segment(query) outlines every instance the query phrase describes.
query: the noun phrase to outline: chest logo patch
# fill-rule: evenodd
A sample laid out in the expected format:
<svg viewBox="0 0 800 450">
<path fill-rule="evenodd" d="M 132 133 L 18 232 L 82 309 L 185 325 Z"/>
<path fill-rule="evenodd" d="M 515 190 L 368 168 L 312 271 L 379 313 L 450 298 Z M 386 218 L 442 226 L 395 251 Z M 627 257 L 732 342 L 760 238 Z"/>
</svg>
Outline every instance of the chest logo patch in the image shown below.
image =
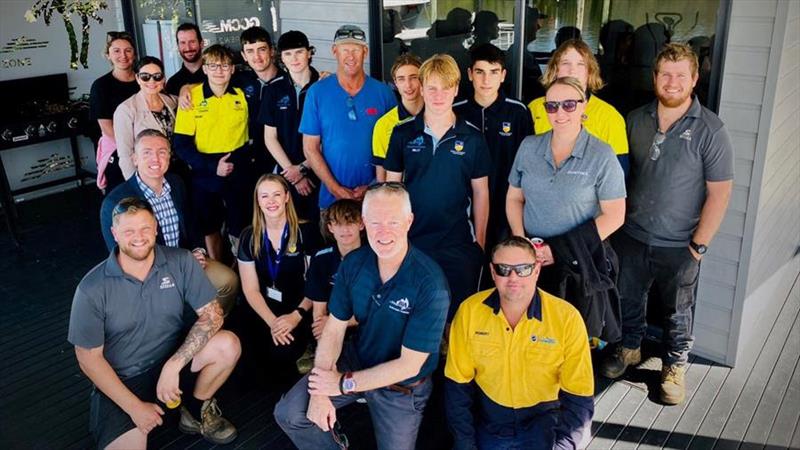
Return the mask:
<svg viewBox="0 0 800 450">
<path fill-rule="evenodd" d="M 371 107 L 366 109 L 366 114 L 370 116 L 374 116 L 378 114 L 378 109 L 374 107 Z"/>
<path fill-rule="evenodd" d="M 421 136 L 417 136 L 416 138 L 410 141 L 406 144 L 406 149 L 407 147 L 410 151 L 414 153 L 418 153 L 422 151 L 422 147 L 424 147 L 424 138 Z"/>
<path fill-rule="evenodd" d="M 542 336 L 531 335 L 531 342 L 541 342 L 542 344 L 555 345 L 557 342 L 555 338 Z"/>
<path fill-rule="evenodd" d="M 163 290 L 165 289 L 174 288 L 175 286 L 174 282 L 172 280 L 169 276 L 164 276 L 166 277 L 162 277 L 160 282 L 159 289 Z"/>
<path fill-rule="evenodd" d="M 283 110 L 288 109 L 288 108 L 290 104 L 290 99 L 288 95 L 287 95 L 278 100 L 277 104 L 276 104 L 279 109 Z"/>
<path fill-rule="evenodd" d="M 406 298 L 400 298 L 402 299 L 394 300 L 389 302 L 389 309 L 404 314 L 408 315 L 410 313 L 411 309 L 409 300 Z"/>
<path fill-rule="evenodd" d="M 502 136 L 510 136 L 512 135 L 511 128 L 511 123 L 509 122 L 502 122 L 501 132 L 499 134 Z"/>
<path fill-rule="evenodd" d="M 679 137 L 679 138 L 691 142 L 692 138 L 692 130 L 690 129 L 686 129 Z"/>
<path fill-rule="evenodd" d="M 252 96 L 255 92 L 255 87 L 251 85 L 245 88 L 245 94 L 248 98 Z"/>
</svg>

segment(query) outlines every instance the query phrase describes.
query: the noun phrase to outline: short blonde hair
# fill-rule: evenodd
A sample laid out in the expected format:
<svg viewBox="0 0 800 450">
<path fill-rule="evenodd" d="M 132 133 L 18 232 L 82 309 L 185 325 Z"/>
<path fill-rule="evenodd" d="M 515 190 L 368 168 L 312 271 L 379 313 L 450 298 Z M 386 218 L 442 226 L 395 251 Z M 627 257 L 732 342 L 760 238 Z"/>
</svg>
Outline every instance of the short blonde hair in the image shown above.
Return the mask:
<svg viewBox="0 0 800 450">
<path fill-rule="evenodd" d="M 430 76 L 438 76 L 444 84 L 446 88 L 450 88 L 458 86 L 461 80 L 460 71 L 454 58 L 446 54 L 434 54 L 421 65 L 419 72 L 419 79 L 423 85 Z"/>
<path fill-rule="evenodd" d="M 560 45 L 553 54 L 548 62 L 545 72 L 539 80 L 546 89 L 558 78 L 558 65 L 561 59 L 568 50 L 573 49 L 579 53 L 585 62 L 587 69 L 587 84 L 586 89 L 593 93 L 599 91 L 604 85 L 600 72 L 599 66 L 591 50 L 585 42 L 579 39 L 569 39 Z"/>
<path fill-rule="evenodd" d="M 560 85 L 568 86 L 574 89 L 580 96 L 580 100 L 586 101 L 586 94 L 580 82 L 577 78 L 566 76 L 568 77 L 561 77 L 556 79 L 547 87 L 548 92 L 553 86 Z"/>
<path fill-rule="evenodd" d="M 204 64 L 214 63 L 227 64 L 232 64 L 234 60 L 234 55 L 228 48 L 220 44 L 214 44 L 205 49 L 202 54 L 202 59 Z"/>
<path fill-rule="evenodd" d="M 699 62 L 696 54 L 688 44 L 678 43 L 668 43 L 664 47 L 657 56 L 653 68 L 654 75 L 658 73 L 661 62 L 665 60 L 672 62 L 677 62 L 686 59 L 689 61 L 693 75 L 698 75 Z"/>
</svg>

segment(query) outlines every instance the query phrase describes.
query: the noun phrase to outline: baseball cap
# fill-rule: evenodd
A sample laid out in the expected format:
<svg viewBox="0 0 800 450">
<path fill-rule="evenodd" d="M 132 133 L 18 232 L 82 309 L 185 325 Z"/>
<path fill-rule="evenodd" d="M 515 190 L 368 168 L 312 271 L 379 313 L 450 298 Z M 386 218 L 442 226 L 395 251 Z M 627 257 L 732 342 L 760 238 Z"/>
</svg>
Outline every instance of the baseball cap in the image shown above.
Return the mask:
<svg viewBox="0 0 800 450">
<path fill-rule="evenodd" d="M 344 44 L 348 43 L 353 44 L 358 44 L 367 46 L 366 35 L 364 31 L 360 27 L 353 25 L 343 25 L 336 31 L 333 43 L 336 44 Z"/>
<path fill-rule="evenodd" d="M 310 44 L 306 35 L 300 31 L 292 30 L 282 34 L 278 41 L 277 48 L 279 52 L 286 50 L 301 48 L 310 48 Z"/>
</svg>

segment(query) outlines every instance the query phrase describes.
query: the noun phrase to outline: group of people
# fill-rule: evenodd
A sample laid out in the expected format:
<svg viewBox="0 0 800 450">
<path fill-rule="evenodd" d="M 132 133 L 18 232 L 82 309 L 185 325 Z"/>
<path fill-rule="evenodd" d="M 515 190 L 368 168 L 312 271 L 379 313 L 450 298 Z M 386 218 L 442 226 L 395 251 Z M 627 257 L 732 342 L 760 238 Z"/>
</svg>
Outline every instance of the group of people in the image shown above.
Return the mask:
<svg viewBox="0 0 800 450">
<path fill-rule="evenodd" d="M 164 408 L 180 408 L 180 429 L 220 444 L 234 441 L 237 428 L 223 417 L 215 395 L 237 365 L 263 381 L 281 372 L 292 382 L 308 371 L 275 405 L 274 419 L 299 449 L 346 448 L 347 439 L 336 419 L 336 409 L 364 398 L 370 410 L 379 449 L 412 449 L 432 389 L 444 389 L 445 414 L 456 448 L 577 448 L 592 419 L 594 386 L 591 348 L 613 345 L 598 372 L 615 379 L 640 361 L 649 290 L 654 287 L 663 310 L 664 349 L 660 398 L 669 405 L 683 401 L 683 372 L 692 343 L 692 315 L 700 261 L 722 220 L 732 188 L 733 152 L 724 124 L 691 94 L 698 77 L 698 59 L 686 44 L 667 44 L 657 57 L 653 77 L 657 100 L 632 112 L 626 119 L 594 94 L 604 85 L 595 57 L 583 40 L 568 39 L 554 53 L 541 79 L 547 94 L 526 105 L 502 93 L 507 71 L 504 51 L 487 42 L 473 45 L 466 73 L 474 92 L 458 98 L 461 72 L 453 57 L 439 53 L 424 61 L 408 53 L 398 57 L 391 69 L 392 88 L 363 71 L 369 48 L 364 30 L 348 24 L 336 30 L 332 47 L 337 72 L 321 74 L 310 65 L 314 49 L 303 32 L 287 31 L 274 44 L 268 31 L 256 26 L 241 34 L 243 70 L 236 69 L 232 52 L 221 44 L 204 47 L 198 26 L 186 23 L 175 34 L 184 66 L 167 82 L 161 60 L 147 56 L 136 60 L 131 35 L 110 32 L 106 50 L 113 69 L 92 85 L 91 110 L 102 132 L 98 147 L 106 195 L 99 215 L 109 257 L 85 275 L 74 296 L 68 339 L 74 346 L 81 369 L 92 381 L 90 428 L 100 448 L 146 448 L 148 433 L 163 422 Z M 232 312 L 243 317 L 241 330 L 221 329 Z M 228 244 L 236 261 L 224 264 Z"/>
</svg>

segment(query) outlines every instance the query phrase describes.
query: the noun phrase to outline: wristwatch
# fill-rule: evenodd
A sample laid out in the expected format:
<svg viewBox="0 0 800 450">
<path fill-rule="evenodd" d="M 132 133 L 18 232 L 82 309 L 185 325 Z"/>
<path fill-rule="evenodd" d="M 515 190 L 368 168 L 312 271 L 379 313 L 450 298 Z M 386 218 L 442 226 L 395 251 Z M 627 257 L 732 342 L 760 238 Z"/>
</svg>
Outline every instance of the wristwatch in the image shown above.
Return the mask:
<svg viewBox="0 0 800 450">
<path fill-rule="evenodd" d="M 707 252 L 708 248 L 706 245 L 699 244 L 693 241 L 690 241 L 690 247 L 696 251 L 699 255 L 703 255 Z"/>
<path fill-rule="evenodd" d="M 346 372 L 341 376 L 340 381 L 340 391 L 344 394 L 349 394 L 355 392 L 356 388 L 356 383 L 352 372 Z"/>
</svg>

